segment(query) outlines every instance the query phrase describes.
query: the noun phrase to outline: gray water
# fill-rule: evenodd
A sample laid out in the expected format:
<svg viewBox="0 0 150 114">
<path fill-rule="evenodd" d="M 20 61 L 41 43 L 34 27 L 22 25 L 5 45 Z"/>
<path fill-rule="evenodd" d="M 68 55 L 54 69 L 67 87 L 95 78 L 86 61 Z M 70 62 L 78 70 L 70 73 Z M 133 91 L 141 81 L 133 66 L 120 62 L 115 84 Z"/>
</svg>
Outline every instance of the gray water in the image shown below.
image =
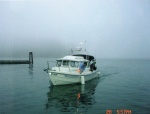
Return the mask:
<svg viewBox="0 0 150 114">
<path fill-rule="evenodd" d="M 47 67 L 46 61 L 52 59 L 44 58 L 35 58 L 33 66 L 31 65 L 0 65 L 0 114 L 55 114 L 102 114 L 106 114 L 106 110 L 111 110 L 113 114 L 117 114 L 117 110 L 131 110 L 133 114 L 150 114 L 150 87 L 149 83 L 150 77 L 150 60 L 140 60 L 114 59 L 97 59 L 97 65 L 101 73 L 100 77 L 88 82 L 84 85 L 77 84 L 75 85 L 59 86 L 53 87 L 49 81 L 49 77 L 47 73 L 42 70 Z"/>
</svg>

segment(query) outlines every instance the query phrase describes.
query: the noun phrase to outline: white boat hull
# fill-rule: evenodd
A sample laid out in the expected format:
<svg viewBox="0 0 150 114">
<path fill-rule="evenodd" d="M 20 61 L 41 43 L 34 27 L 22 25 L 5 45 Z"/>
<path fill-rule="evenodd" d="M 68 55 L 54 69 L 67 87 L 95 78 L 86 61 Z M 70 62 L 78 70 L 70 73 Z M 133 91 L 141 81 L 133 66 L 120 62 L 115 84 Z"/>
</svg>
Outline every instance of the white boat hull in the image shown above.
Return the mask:
<svg viewBox="0 0 150 114">
<path fill-rule="evenodd" d="M 64 85 L 77 83 L 81 83 L 84 81 L 82 80 L 84 76 L 84 80 L 85 82 L 93 79 L 99 76 L 99 72 L 97 71 L 92 72 L 90 71 L 85 73 L 83 72 L 82 74 L 76 73 L 69 73 L 59 72 L 53 71 L 49 71 L 50 81 L 51 81 L 53 85 Z M 81 80 L 81 76 L 83 76 L 82 78 Z"/>
</svg>

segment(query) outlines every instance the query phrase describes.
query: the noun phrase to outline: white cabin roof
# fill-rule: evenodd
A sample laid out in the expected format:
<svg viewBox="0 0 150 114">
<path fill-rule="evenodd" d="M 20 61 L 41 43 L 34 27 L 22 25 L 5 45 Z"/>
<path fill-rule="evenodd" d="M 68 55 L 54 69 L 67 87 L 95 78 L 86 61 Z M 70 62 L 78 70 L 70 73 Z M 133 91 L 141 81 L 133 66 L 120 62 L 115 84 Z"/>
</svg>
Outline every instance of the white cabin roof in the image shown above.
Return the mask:
<svg viewBox="0 0 150 114">
<path fill-rule="evenodd" d="M 66 56 L 64 57 L 56 60 L 63 60 L 76 61 L 83 61 L 87 62 L 89 61 L 83 58 L 85 57 L 79 56 Z"/>
</svg>

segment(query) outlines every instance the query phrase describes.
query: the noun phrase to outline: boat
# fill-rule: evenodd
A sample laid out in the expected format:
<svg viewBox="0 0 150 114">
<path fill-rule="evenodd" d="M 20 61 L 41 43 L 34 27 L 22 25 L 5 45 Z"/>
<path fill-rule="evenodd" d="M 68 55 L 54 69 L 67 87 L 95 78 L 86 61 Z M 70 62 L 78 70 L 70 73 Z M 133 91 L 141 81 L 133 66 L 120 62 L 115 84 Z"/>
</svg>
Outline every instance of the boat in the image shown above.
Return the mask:
<svg viewBox="0 0 150 114">
<path fill-rule="evenodd" d="M 97 77 L 99 77 L 100 72 L 96 69 L 92 71 L 90 69 L 90 65 L 92 62 L 96 62 L 96 58 L 95 60 L 94 56 L 88 54 L 87 50 L 83 51 L 82 48 L 76 48 L 75 50 L 71 49 L 70 54 L 62 58 L 57 59 L 56 61 L 56 65 L 52 67 L 50 67 L 50 63 L 54 62 L 52 61 L 47 61 L 48 67 L 47 71 L 49 75 L 50 79 L 50 81 L 54 86 L 57 85 L 63 85 L 79 83 L 81 84 L 85 84 L 85 82 L 93 79 Z M 84 63 L 88 64 L 87 65 L 82 73 L 79 69 L 81 65 L 82 64 Z M 76 52 L 78 51 L 80 53 L 74 53 L 76 50 Z"/>
</svg>

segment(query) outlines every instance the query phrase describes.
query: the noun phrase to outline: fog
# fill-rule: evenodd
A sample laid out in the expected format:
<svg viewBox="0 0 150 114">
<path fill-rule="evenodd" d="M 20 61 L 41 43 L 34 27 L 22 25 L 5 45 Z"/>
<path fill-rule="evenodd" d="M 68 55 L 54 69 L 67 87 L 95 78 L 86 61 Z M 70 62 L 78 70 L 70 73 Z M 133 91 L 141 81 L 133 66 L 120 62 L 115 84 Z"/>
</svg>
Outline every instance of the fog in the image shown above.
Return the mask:
<svg viewBox="0 0 150 114">
<path fill-rule="evenodd" d="M 15 1 L 0 1 L 0 57 L 23 57 L 28 56 L 28 52 L 32 51 L 35 57 L 61 57 L 67 54 L 71 48 L 75 47 L 79 47 L 81 42 L 84 43 L 86 40 L 86 49 L 92 54 L 96 55 L 97 58 L 150 58 L 150 1 L 148 0 L 83 0 L 65 0 L 33 1 Z"/>
</svg>

